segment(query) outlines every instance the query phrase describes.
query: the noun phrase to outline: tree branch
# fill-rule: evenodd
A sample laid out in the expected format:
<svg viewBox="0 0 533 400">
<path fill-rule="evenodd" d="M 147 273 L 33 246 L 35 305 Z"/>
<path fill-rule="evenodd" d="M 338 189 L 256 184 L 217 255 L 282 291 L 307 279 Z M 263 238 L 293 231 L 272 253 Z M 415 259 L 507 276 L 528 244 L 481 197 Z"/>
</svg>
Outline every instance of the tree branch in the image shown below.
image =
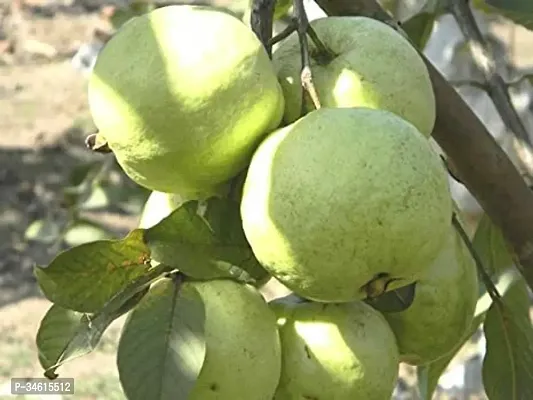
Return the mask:
<svg viewBox="0 0 533 400">
<path fill-rule="evenodd" d="M 531 139 L 520 117 L 512 103 L 507 86 L 500 74 L 497 72 L 494 61 L 494 55 L 490 47 L 479 28 L 467 0 L 449 0 L 448 9 L 456 21 L 468 45 L 473 61 L 483 76 L 486 82 L 487 92 L 508 129 L 527 146 L 531 147 Z"/>
<path fill-rule="evenodd" d="M 295 22 L 294 20 L 289 23 L 285 29 L 277 35 L 273 37 L 269 40 L 268 45 L 270 48 L 275 44 L 285 39 L 297 30 L 298 25 L 296 21 Z"/>
<path fill-rule="evenodd" d="M 300 79 L 302 86 L 302 109 L 301 113 L 305 115 L 305 95 L 308 94 L 313 102 L 315 109 L 319 109 L 321 106 L 313 80 L 311 68 L 311 60 L 309 52 L 308 33 L 318 48 L 324 47 L 314 32 L 310 27 L 304 5 L 304 0 L 292 0 L 295 14 L 294 23 L 294 28 L 290 25 L 278 36 L 272 38 L 273 15 L 275 10 L 276 0 L 252 0 L 251 14 L 250 21 L 252 30 L 263 44 L 271 58 L 272 45 L 281 40 L 295 29 L 297 33 L 300 44 L 301 62 L 302 67 Z"/>
<path fill-rule="evenodd" d="M 434 138 L 452 162 L 461 179 L 492 220 L 501 230 L 505 238 L 516 254 L 519 263 L 518 267 L 528 284 L 533 290 L 533 192 L 528 187 L 511 161 L 469 106 L 423 54 L 421 54 L 429 70 L 437 101 L 437 119 L 433 134 Z M 398 26 L 390 17 L 374 0 L 316 0 L 320 7 L 329 15 L 364 15 L 381 20 L 392 26 Z"/>
<path fill-rule="evenodd" d="M 263 44 L 270 58 L 271 57 L 272 49 L 271 38 L 272 40 L 274 15 L 276 0 L 253 0 L 251 5 L 250 24 L 252 30 Z"/>
<path fill-rule="evenodd" d="M 309 52 L 309 47 L 307 35 L 310 28 L 304 5 L 303 0 L 293 0 L 295 17 L 297 22 L 297 32 L 300 43 L 301 62 L 302 68 L 300 77 L 302 86 L 301 115 L 306 114 L 306 106 L 305 97 L 308 93 L 316 110 L 322 107 L 321 106 L 315 86 L 314 86 L 311 67 L 311 60 Z"/>
</svg>

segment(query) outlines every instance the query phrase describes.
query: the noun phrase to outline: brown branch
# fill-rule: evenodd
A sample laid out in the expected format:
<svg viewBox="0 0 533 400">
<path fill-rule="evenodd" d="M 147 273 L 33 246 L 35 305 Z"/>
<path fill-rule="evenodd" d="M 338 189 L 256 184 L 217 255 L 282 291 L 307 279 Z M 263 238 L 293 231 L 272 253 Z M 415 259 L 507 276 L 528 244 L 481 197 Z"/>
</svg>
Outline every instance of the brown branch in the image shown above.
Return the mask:
<svg viewBox="0 0 533 400">
<path fill-rule="evenodd" d="M 495 224 L 501 229 L 504 236 L 515 252 L 519 262 L 518 266 L 529 286 L 533 290 L 533 191 L 530 190 L 513 164 L 483 124 L 457 92 L 438 71 L 427 58 L 421 54 L 429 70 L 437 101 L 437 119 L 433 134 L 434 138 L 453 163 L 461 179 Z M 315 0 L 328 15 L 363 15 L 382 20 L 392 26 L 397 26 L 390 16 L 373 0 Z"/>
<path fill-rule="evenodd" d="M 308 36 L 309 24 L 303 1 L 305 0 L 293 0 L 295 18 L 297 22 L 297 32 L 300 43 L 301 64 L 302 68 L 300 78 L 302 87 L 301 102 L 301 115 L 306 114 L 306 105 L 305 98 L 306 94 L 309 95 L 316 110 L 322 107 L 321 106 L 316 89 L 314 85 L 311 67 L 311 58 L 309 52 Z"/>
<path fill-rule="evenodd" d="M 513 105 L 508 91 L 508 87 L 501 76 L 497 71 L 494 61 L 494 55 L 487 41 L 484 37 L 477 24 L 469 4 L 467 0 L 449 0 L 448 9 L 456 21 L 468 45 L 474 63 L 485 79 L 487 92 L 508 129 L 527 146 L 531 147 L 531 139 L 519 115 Z"/>
<path fill-rule="evenodd" d="M 276 0 L 253 0 L 251 4 L 250 25 L 252 30 L 263 44 L 270 58 L 271 57 L 272 49 L 270 42 L 272 38 L 273 30 L 274 12 L 275 10 Z"/>
</svg>

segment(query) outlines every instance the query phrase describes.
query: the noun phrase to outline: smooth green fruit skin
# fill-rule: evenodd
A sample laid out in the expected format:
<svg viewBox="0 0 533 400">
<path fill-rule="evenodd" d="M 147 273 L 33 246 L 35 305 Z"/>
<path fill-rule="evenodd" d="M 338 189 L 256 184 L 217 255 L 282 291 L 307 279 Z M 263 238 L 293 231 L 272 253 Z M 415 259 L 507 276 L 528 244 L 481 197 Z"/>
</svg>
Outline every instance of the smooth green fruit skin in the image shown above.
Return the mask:
<svg viewBox="0 0 533 400">
<path fill-rule="evenodd" d="M 303 399 L 324 400 L 352 400 L 356 399 L 375 400 L 389 400 L 392 395 L 398 375 L 398 351 L 394 334 L 381 314 L 361 301 L 351 303 L 331 304 L 305 303 L 293 306 L 288 310 L 278 306 L 273 308 L 278 316 L 282 350 L 282 365 L 280 382 L 274 400 L 299 400 Z"/>
<path fill-rule="evenodd" d="M 163 7 L 128 21 L 106 45 L 99 55 L 89 81 L 88 92 L 90 109 L 95 123 L 127 175 L 140 185 L 152 190 L 186 195 L 211 194 L 223 183 L 235 175 L 246 166 L 254 150 L 266 133 L 278 127 L 282 117 L 284 98 L 272 64 L 264 48 L 250 29 L 238 19 L 226 13 L 206 7 L 177 5 Z"/>
<path fill-rule="evenodd" d="M 187 201 L 192 200 L 178 194 L 160 192 L 152 191 L 149 196 L 143 208 L 139 222 L 139 228 L 146 229 L 153 227 L 169 215 Z"/>
<path fill-rule="evenodd" d="M 401 361 L 414 365 L 421 365 L 430 363 L 448 354 L 459 342 L 470 328 L 474 317 L 478 293 L 478 277 L 475 263 L 462 239 L 454 229 L 451 229 L 442 251 L 421 277 L 416 287 L 414 301 L 407 310 L 397 313 L 383 313 L 397 337 Z"/>
<path fill-rule="evenodd" d="M 145 203 L 140 217 L 138 227 L 141 229 L 148 229 L 156 225 L 171 214 L 175 210 L 188 200 L 194 200 L 175 194 L 162 192 L 152 191 Z M 161 263 L 151 258 L 150 264 L 155 267 Z"/>
<path fill-rule="evenodd" d="M 184 290 L 189 285 L 198 291 L 204 303 L 206 311 L 205 333 L 206 337 L 206 356 L 202 370 L 188 400 L 234 400 L 238 399 L 255 400 L 271 400 L 279 381 L 281 366 L 281 348 L 275 315 L 256 289 L 248 285 L 244 285 L 231 280 L 214 280 L 202 282 L 188 282 L 184 284 Z"/>
<path fill-rule="evenodd" d="M 270 273 L 298 295 L 320 302 L 344 302 L 364 298 L 367 294 L 360 288 L 380 273 L 388 273 L 391 277 L 401 279 L 390 284 L 388 290 L 410 283 L 439 252 L 451 224 L 452 206 L 446 171 L 439 157 L 431 148 L 428 140 L 412 125 L 390 112 L 363 108 L 325 108 L 308 114 L 296 122 L 273 133 L 259 146 L 251 161 L 243 190 L 241 213 L 245 234 L 257 259 Z"/>
<path fill-rule="evenodd" d="M 365 107 L 388 110 L 400 116 L 415 125 L 426 137 L 430 136 L 435 123 L 436 113 L 436 103 L 432 85 L 427 68 L 416 50 L 403 36 L 387 25 L 374 19 L 365 17 L 327 17 L 312 21 L 311 26 L 324 44 L 336 56 L 329 62 L 318 53 L 313 41 L 309 41 L 313 82 L 317 91 L 322 107 Z M 301 65 L 300 47 L 297 34 L 291 34 L 276 50 L 273 55 L 273 60 L 285 97 L 284 121 L 289 124 L 301 116 L 301 104 L 302 100 L 300 83 Z M 307 95 L 306 110 L 313 110 L 314 106 Z"/>
</svg>

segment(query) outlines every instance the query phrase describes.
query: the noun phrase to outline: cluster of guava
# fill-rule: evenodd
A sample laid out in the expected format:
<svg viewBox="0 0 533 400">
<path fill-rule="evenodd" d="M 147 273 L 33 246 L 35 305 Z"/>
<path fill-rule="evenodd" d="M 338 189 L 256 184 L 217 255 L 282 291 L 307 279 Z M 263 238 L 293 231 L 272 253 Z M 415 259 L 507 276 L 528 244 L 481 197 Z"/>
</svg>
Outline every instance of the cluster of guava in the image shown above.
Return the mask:
<svg viewBox="0 0 533 400">
<path fill-rule="evenodd" d="M 403 36 L 382 22 L 363 17 L 326 17 L 310 23 L 322 43 L 309 42 L 313 82 L 322 106 L 318 109 L 301 84 L 301 45 L 295 33 L 276 46 L 271 59 L 248 25 L 230 14 L 207 6 L 166 6 L 128 21 L 99 54 L 89 85 L 90 108 L 101 139 L 106 142 L 126 174 L 139 184 L 153 191 L 142 218 L 141 227 L 150 227 L 188 200 L 228 196 L 228 185 L 240 174 L 245 177 L 239 197 L 243 231 L 258 262 L 302 301 L 266 303 L 258 288 L 232 280 L 186 281 L 199 292 L 206 306 L 207 354 L 191 399 L 266 400 L 299 400 L 390 399 L 397 378 L 399 361 L 417 365 L 429 363 L 451 352 L 471 326 L 477 293 L 477 276 L 474 262 L 452 223 L 453 206 L 445 167 L 430 143 L 437 107 L 427 68 L 417 52 Z M 367 301 L 414 283 L 416 288 L 413 303 L 401 312 L 382 311 Z"/>
</svg>

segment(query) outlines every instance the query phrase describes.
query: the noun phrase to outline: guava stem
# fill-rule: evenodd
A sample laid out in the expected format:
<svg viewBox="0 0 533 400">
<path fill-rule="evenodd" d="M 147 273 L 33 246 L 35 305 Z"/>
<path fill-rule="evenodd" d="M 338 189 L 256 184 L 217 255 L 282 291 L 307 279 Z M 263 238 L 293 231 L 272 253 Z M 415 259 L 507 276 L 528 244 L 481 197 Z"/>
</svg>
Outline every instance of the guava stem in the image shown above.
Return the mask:
<svg viewBox="0 0 533 400">
<path fill-rule="evenodd" d="M 457 217 L 455 211 L 452 215 L 452 224 L 459 234 L 466 246 L 474 260 L 478 271 L 490 297 L 493 302 L 501 305 L 502 303 L 501 296 L 491 279 L 484 266 L 476 250 L 473 246 L 468 236 Z"/>
<path fill-rule="evenodd" d="M 371 280 L 363 286 L 363 288 L 366 294 L 368 299 L 374 299 L 379 296 L 386 292 L 389 284 L 396 280 L 400 280 L 397 278 L 391 278 L 388 273 L 379 273 Z"/>
<path fill-rule="evenodd" d="M 171 272 L 170 271 L 169 276 L 173 281 L 178 289 L 179 291 L 179 289 L 184 282 L 184 281 L 188 280 L 188 276 L 182 272 L 178 270 L 175 270 Z"/>
<path fill-rule="evenodd" d="M 290 35 L 297 30 L 298 25 L 296 21 L 292 21 L 284 30 L 277 35 L 270 39 L 267 46 L 271 47 L 275 44 L 285 39 Z"/>
<path fill-rule="evenodd" d="M 321 108 L 321 104 L 318 97 L 318 94 L 314 85 L 312 77 L 312 73 L 311 69 L 309 65 L 305 65 L 301 73 L 301 79 L 302 85 L 305 90 L 309 95 L 314 105 L 317 110 Z M 302 114 L 305 113 L 304 93 L 302 99 Z"/>
<path fill-rule="evenodd" d="M 329 49 L 319 37 L 314 29 L 309 25 L 307 31 L 308 34 L 314 44 L 316 48 L 317 53 L 315 57 L 321 64 L 327 64 L 335 59 L 336 55 L 331 49 Z"/>
<path fill-rule="evenodd" d="M 112 151 L 109 147 L 106 141 L 102 139 L 98 132 L 86 136 L 85 143 L 88 149 L 95 152 L 102 153 L 111 153 Z"/>
<path fill-rule="evenodd" d="M 300 43 L 301 61 L 302 68 L 300 78 L 303 89 L 302 91 L 301 114 L 305 114 L 305 92 L 308 93 L 316 109 L 320 109 L 321 106 L 316 89 L 313 82 L 311 67 L 311 61 L 309 51 L 309 44 L 307 38 L 307 33 L 309 29 L 309 22 L 304 7 L 303 0 L 294 0 L 294 6 L 295 16 L 297 23 L 297 31 Z"/>
</svg>

